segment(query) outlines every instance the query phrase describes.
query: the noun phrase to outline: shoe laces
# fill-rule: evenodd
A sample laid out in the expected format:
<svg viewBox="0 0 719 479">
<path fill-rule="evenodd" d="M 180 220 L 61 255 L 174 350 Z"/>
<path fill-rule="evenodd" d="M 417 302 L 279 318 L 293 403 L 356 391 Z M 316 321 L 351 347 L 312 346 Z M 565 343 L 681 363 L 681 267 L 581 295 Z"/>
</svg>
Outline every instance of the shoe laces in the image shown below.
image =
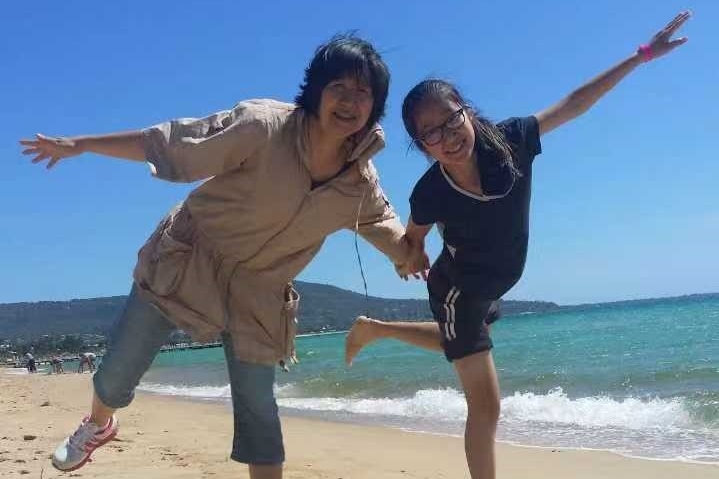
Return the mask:
<svg viewBox="0 0 719 479">
<path fill-rule="evenodd" d="M 89 421 L 89 418 L 85 418 L 78 428 L 69 439 L 69 445 L 73 448 L 79 450 L 85 450 L 88 441 L 93 438 L 100 428 L 95 424 Z"/>
</svg>

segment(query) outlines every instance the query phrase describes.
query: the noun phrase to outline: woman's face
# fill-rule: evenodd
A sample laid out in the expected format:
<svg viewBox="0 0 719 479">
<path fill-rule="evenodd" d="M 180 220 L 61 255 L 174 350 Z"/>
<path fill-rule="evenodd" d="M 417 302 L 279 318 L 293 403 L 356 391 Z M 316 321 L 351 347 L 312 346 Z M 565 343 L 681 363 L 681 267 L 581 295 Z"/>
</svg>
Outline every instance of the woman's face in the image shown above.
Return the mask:
<svg viewBox="0 0 719 479">
<path fill-rule="evenodd" d="M 474 152 L 475 138 L 475 132 L 470 120 L 471 113 L 453 100 L 435 98 L 426 100 L 420 105 L 415 113 L 414 118 L 417 134 L 417 140 L 420 141 L 426 153 L 436 160 L 445 165 L 455 165 L 464 164 L 470 161 Z"/>
<path fill-rule="evenodd" d="M 326 132 L 343 137 L 349 137 L 364 128 L 370 116 L 373 106 L 373 95 L 370 86 L 363 81 L 355 77 L 344 77 L 330 82 L 322 91 L 318 114 L 321 127 Z"/>
</svg>

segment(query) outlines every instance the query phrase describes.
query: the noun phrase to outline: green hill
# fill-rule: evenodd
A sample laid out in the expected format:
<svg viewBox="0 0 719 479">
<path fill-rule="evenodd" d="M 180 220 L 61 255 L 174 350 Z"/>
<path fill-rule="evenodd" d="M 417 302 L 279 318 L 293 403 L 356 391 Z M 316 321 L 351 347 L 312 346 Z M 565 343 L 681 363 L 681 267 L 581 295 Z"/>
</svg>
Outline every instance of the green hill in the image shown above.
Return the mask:
<svg viewBox="0 0 719 479">
<path fill-rule="evenodd" d="M 114 296 L 66 301 L 50 301 L 0 304 L 0 339 L 32 339 L 44 335 L 83 334 L 105 334 L 122 311 L 126 296 Z M 356 316 L 363 314 L 380 318 L 413 320 L 432 319 L 427 300 L 409 299 L 390 299 L 374 297 L 365 298 L 362 294 L 327 285 L 297 281 L 296 287 L 302 296 L 300 304 L 300 332 L 304 333 L 325 330 L 343 330 L 348 328 Z M 504 301 L 503 313 L 507 315 L 529 312 L 543 312 L 559 310 L 559 306 L 553 303 L 536 301 Z"/>
</svg>

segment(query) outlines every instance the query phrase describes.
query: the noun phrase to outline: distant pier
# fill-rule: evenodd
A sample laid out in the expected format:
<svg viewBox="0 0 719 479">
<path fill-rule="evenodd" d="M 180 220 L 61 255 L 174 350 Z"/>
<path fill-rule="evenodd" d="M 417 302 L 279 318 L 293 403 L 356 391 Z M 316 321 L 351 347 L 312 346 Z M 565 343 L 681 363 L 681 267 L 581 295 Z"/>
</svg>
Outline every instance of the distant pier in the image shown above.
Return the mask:
<svg viewBox="0 0 719 479">
<path fill-rule="evenodd" d="M 165 345 L 160 348 L 160 353 L 176 352 L 180 351 L 202 349 L 222 347 L 224 345 L 219 341 L 208 343 L 180 343 L 172 345 Z M 326 335 L 345 334 L 347 331 L 322 331 L 309 333 L 298 334 L 297 338 L 303 337 L 320 336 Z M 22 359 L 13 362 L 9 361 L 4 365 L 10 367 L 21 368 L 26 367 L 26 360 Z M 51 360 L 46 357 L 40 359 L 36 357 L 36 363 L 38 366 L 43 365 L 51 365 Z M 63 361 L 79 361 L 79 356 L 60 356 Z M 104 353 L 96 353 L 97 359 L 101 359 Z"/>
<path fill-rule="evenodd" d="M 218 342 L 206 343 L 181 343 L 174 345 L 166 345 L 161 347 L 160 351 L 161 353 L 181 351 L 187 350 L 200 349 L 214 348 L 223 346 L 221 342 L 217 341 Z"/>
</svg>

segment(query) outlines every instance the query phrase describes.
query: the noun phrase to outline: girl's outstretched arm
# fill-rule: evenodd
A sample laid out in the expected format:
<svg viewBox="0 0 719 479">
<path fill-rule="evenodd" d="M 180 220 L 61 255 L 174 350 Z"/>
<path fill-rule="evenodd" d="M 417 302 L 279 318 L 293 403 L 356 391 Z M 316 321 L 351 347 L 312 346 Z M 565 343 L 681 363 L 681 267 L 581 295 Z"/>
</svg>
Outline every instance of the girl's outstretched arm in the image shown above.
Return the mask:
<svg viewBox="0 0 719 479">
<path fill-rule="evenodd" d="M 688 38 L 682 37 L 674 40 L 670 39 L 676 31 L 690 18 L 692 12 L 686 11 L 678 15 L 652 38 L 649 43 L 640 47 L 635 53 L 612 68 L 604 72 L 576 90 L 556 104 L 534 115 L 538 119 L 540 136 L 570 121 L 584 113 L 592 106 L 605 94 L 613 88 L 639 65 L 662 56 L 686 42 Z"/>
</svg>

